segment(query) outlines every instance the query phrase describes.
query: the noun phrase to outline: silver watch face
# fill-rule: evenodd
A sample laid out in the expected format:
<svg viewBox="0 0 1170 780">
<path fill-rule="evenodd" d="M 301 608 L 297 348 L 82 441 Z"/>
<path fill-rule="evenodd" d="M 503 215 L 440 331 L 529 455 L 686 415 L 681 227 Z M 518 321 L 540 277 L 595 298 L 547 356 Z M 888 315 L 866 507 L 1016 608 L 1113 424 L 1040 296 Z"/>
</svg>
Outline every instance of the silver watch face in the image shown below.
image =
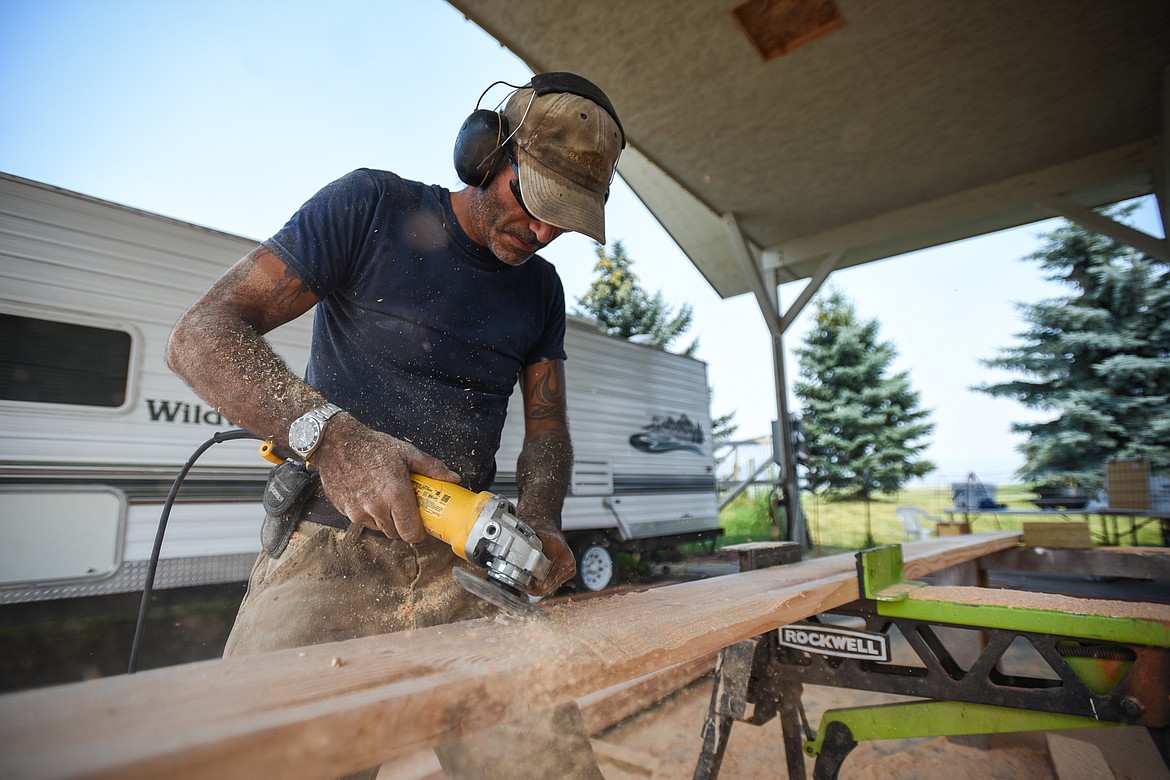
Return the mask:
<svg viewBox="0 0 1170 780">
<path fill-rule="evenodd" d="M 309 453 L 315 448 L 321 437 L 322 425 L 317 417 L 307 414 L 296 419 L 291 425 L 289 431 L 289 443 L 292 448 L 302 455 Z"/>
</svg>

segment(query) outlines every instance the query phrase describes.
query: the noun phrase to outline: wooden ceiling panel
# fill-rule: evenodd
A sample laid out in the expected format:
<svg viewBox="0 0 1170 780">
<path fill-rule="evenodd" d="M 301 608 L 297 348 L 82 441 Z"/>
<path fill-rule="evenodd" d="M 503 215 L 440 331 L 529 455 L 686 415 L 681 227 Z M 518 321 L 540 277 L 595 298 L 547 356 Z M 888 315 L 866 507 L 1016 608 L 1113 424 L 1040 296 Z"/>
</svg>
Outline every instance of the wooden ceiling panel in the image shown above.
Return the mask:
<svg viewBox="0 0 1170 780">
<path fill-rule="evenodd" d="M 847 265 L 921 248 L 920 240 L 945 241 L 969 237 L 971 226 L 993 230 L 1036 218 L 1035 206 L 997 184 L 1065 165 L 1076 171 L 1100 170 L 1077 162 L 1137 143 L 1163 145 L 1163 77 L 1170 59 L 1170 4 L 1162 0 L 979 0 L 836 1 L 842 23 L 816 37 L 793 35 L 784 55 L 765 61 L 737 20 L 751 4 L 713 0 L 607 0 L 518 3 L 501 0 L 451 0 L 457 7 L 536 70 L 574 70 L 598 82 L 612 97 L 639 158 L 619 168 L 624 178 L 722 296 L 746 292 L 721 216 L 733 213 L 748 242 L 762 255 L 788 247 L 820 245 L 812 236 L 880 234 L 884 222 L 889 234 L 845 249 Z M 1166 164 L 1139 170 L 1125 167 L 1148 154 L 1119 154 L 1107 178 L 1131 183 L 1127 196 L 1147 195 Z M 781 257 L 787 278 L 807 277 L 820 261 L 817 257 Z M 1119 191 L 1105 181 L 1078 180 L 1065 194 Z M 757 24 L 775 23 L 786 4 L 760 1 Z M 981 204 L 969 214 L 954 203 Z M 906 225 L 907 213 L 925 222 Z M 998 193 L 992 208 L 986 192 Z"/>
</svg>

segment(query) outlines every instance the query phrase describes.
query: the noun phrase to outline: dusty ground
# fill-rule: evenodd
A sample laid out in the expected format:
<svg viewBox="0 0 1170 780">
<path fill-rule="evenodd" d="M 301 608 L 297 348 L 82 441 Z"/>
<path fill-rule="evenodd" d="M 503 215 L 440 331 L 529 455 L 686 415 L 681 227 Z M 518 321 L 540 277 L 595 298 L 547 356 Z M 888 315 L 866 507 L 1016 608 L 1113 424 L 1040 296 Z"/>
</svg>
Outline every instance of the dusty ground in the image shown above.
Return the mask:
<svg viewBox="0 0 1170 780">
<path fill-rule="evenodd" d="M 1046 755 L 1041 751 L 1009 750 L 986 751 L 952 744 L 943 739 L 864 743 L 852 752 L 842 769 L 842 778 L 917 780 L 921 778 L 1003 778 L 1007 780 L 1040 780 L 1052 777 Z M 598 736 L 599 741 L 621 745 L 635 752 L 621 754 L 631 760 L 639 751 L 648 758 L 641 768 L 608 760 L 604 745 L 597 751 L 606 780 L 631 780 L 635 778 L 689 778 L 693 773 L 700 750 L 700 734 L 710 699 L 710 679 L 695 683 L 658 707 L 645 712 Z M 741 723 L 734 724 L 719 777 L 723 780 L 751 780 L 786 776 L 786 761 L 779 723 L 775 721 L 759 727 Z M 820 714 L 827 708 L 893 701 L 893 697 L 823 688 L 806 689 L 805 708 L 813 724 L 819 721 Z M 806 762 L 807 777 L 812 778 L 812 760 Z"/>
<path fill-rule="evenodd" d="M 1109 729 L 1091 735 L 1094 744 L 1077 742 L 1109 765 L 1101 769 L 1066 749 L 1064 753 L 1079 760 L 1078 774 L 1055 774 L 1045 735 L 1023 735 L 994 738 L 989 747 L 967 746 L 942 738 L 864 742 L 850 754 L 841 771 L 842 780 L 1046 780 L 1056 777 L 1113 780 L 1170 780 L 1170 775 L 1144 729 Z M 692 778 L 700 748 L 700 734 L 709 703 L 712 682 L 706 677 L 656 707 L 643 712 L 594 738 L 595 751 L 606 780 L 668 780 Z M 757 780 L 786 777 L 786 762 L 779 723 L 775 721 L 758 727 L 740 723 L 734 724 L 719 777 L 723 780 Z M 879 703 L 896 699 L 887 695 L 809 686 L 805 693 L 805 708 L 814 727 L 825 709 Z M 1061 732 L 1069 741 L 1086 739 L 1084 732 Z M 806 777 L 812 778 L 812 759 L 806 761 Z"/>
</svg>

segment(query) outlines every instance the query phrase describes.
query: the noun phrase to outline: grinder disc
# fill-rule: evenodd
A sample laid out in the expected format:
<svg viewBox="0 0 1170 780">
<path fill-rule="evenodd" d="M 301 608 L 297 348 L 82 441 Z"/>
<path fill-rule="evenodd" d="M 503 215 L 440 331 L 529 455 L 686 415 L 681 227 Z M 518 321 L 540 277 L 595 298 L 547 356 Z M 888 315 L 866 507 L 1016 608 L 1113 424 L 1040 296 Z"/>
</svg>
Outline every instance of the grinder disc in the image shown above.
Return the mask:
<svg viewBox="0 0 1170 780">
<path fill-rule="evenodd" d="M 526 596 L 519 595 L 501 585 L 478 577 L 458 567 L 453 567 L 452 574 L 456 582 L 468 592 L 496 606 L 513 615 L 544 620 L 548 619 L 547 613 L 530 603 Z"/>
</svg>

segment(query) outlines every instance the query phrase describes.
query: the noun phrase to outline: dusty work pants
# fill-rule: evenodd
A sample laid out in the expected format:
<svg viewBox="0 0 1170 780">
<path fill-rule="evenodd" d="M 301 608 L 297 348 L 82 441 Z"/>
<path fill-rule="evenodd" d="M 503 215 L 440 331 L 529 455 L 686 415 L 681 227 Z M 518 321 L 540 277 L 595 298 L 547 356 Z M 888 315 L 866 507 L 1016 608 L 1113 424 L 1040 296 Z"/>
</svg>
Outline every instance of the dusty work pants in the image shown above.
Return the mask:
<svg viewBox="0 0 1170 780">
<path fill-rule="evenodd" d="M 452 566 L 470 567 L 445 544 L 431 538 L 413 545 L 351 527 L 345 531 L 313 523 L 302 523 L 279 558 L 260 553 L 225 650 L 225 655 L 245 655 L 420 628 L 493 615 L 497 609 L 459 587 L 450 575 Z M 577 707 L 573 705 L 548 713 L 543 713 L 453 742 L 436 749 L 447 776 L 457 780 L 483 778 L 601 780 Z M 378 774 L 376 768 L 349 777 L 371 780 Z"/>
</svg>

